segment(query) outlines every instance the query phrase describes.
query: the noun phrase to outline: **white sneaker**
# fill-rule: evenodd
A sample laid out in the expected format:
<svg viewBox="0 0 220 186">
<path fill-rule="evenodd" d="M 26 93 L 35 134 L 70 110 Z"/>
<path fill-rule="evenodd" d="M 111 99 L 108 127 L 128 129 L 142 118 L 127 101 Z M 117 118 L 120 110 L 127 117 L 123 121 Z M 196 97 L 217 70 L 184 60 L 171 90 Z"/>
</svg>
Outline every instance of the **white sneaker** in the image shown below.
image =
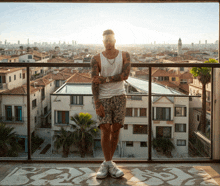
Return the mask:
<svg viewBox="0 0 220 186">
<path fill-rule="evenodd" d="M 97 178 L 101 179 L 107 177 L 109 173 L 108 170 L 109 170 L 109 166 L 105 163 L 107 162 L 103 162 L 100 166 L 100 167 L 96 175 L 96 179 Z"/>
<path fill-rule="evenodd" d="M 111 177 L 115 178 L 119 178 L 123 176 L 124 174 L 117 166 L 115 162 L 112 162 L 112 165 L 109 165 L 109 172 Z"/>
</svg>

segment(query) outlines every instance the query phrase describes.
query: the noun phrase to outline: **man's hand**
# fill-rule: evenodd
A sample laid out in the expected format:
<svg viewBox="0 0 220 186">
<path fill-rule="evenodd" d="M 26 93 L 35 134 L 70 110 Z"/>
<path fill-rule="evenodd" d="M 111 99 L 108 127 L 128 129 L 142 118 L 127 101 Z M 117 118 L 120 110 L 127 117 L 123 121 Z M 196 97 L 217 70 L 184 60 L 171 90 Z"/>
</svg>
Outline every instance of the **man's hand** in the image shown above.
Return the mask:
<svg viewBox="0 0 220 186">
<path fill-rule="evenodd" d="M 105 117 L 105 115 L 104 108 L 102 104 L 98 99 L 95 103 L 96 110 L 96 114 L 100 116 L 101 117 Z"/>
<path fill-rule="evenodd" d="M 106 82 L 106 77 L 100 76 L 95 76 L 92 81 L 93 83 L 98 84 L 102 84 Z"/>
</svg>

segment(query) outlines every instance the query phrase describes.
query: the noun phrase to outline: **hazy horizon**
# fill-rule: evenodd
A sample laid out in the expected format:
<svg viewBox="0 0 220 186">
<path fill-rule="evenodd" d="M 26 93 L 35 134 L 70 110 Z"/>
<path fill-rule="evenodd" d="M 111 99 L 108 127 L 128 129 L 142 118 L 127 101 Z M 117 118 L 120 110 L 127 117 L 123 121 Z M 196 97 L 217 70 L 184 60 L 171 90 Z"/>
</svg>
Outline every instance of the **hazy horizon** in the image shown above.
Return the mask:
<svg viewBox="0 0 220 186">
<path fill-rule="evenodd" d="M 105 29 L 112 29 L 115 33 L 116 41 L 116 45 L 133 44 L 154 44 L 154 40 L 158 44 L 177 44 L 179 38 L 181 38 L 183 44 L 198 44 L 200 40 L 203 45 L 206 39 L 208 43 L 214 43 L 219 37 L 219 3 L 1 3 L 0 10 L 1 10 L 0 39 L 3 43 L 6 40 L 11 43 L 17 43 L 19 39 L 21 43 L 26 44 L 29 37 L 29 43 L 40 42 L 57 43 L 60 41 L 72 44 L 72 40 L 77 41 L 78 44 L 102 44 L 102 34 Z"/>
</svg>

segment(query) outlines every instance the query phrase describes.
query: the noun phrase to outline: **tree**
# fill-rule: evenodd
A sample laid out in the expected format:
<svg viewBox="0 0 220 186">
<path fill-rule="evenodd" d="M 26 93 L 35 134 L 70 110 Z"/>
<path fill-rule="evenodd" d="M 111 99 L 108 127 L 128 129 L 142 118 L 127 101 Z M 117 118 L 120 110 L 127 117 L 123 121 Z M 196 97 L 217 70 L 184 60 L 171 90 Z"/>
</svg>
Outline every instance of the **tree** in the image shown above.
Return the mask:
<svg viewBox="0 0 220 186">
<path fill-rule="evenodd" d="M 53 136 L 53 139 L 57 139 L 56 140 L 54 143 L 57 150 L 62 146 L 63 146 L 63 157 L 68 157 L 69 152 L 69 148 L 75 141 L 74 142 L 74 137 L 72 133 L 70 131 L 66 131 L 62 126 L 60 130 L 59 129 L 60 134 L 57 134 Z"/>
<path fill-rule="evenodd" d="M 69 151 L 70 146 L 74 144 L 78 147 L 81 155 L 81 157 L 85 157 L 85 155 L 87 151 L 89 146 L 94 144 L 93 139 L 97 135 L 98 129 L 94 126 L 95 122 L 95 121 L 91 119 L 93 117 L 89 114 L 87 113 L 78 113 L 80 114 L 75 114 L 74 117 L 71 117 L 71 120 L 75 122 L 75 124 L 70 124 L 72 129 L 76 130 L 72 132 L 71 131 L 67 131 L 62 127 L 60 130 L 60 134 L 57 134 L 52 137 L 57 140 L 54 143 L 56 148 L 59 149 L 62 145 L 63 147 L 63 157 L 68 157 Z"/>
<path fill-rule="evenodd" d="M 172 156 L 171 152 L 174 148 L 175 150 L 175 147 L 171 140 L 168 138 L 161 137 L 157 138 L 153 138 L 153 143 L 152 141 L 153 148 L 157 150 L 157 151 L 162 150 L 163 152 L 163 154 L 170 156 Z"/>
<path fill-rule="evenodd" d="M 211 67 L 192 67 L 192 70 L 191 68 L 190 72 L 193 76 L 194 77 L 198 77 L 199 82 L 202 83 L 202 110 L 201 123 L 201 132 L 205 134 L 206 124 L 206 84 L 208 84 L 211 80 Z M 218 63 L 218 61 L 210 58 L 209 60 L 204 62 L 205 63 Z"/>
<path fill-rule="evenodd" d="M 96 126 L 92 126 L 97 122 L 91 119 L 92 115 L 88 113 L 78 113 L 80 114 L 75 114 L 74 117 L 71 117 L 71 120 L 75 122 L 75 124 L 71 124 L 72 128 L 72 129 L 76 129 L 73 133 L 75 137 L 77 147 L 78 147 L 80 151 L 81 157 L 85 157 L 85 153 L 86 153 L 90 145 L 94 146 L 94 142 L 93 138 L 97 136 L 98 130 Z"/>
<path fill-rule="evenodd" d="M 23 46 L 18 47 L 22 50 L 23 50 Z"/>
<path fill-rule="evenodd" d="M 22 150 L 22 148 L 20 144 L 18 142 L 20 139 L 16 133 L 11 131 L 15 130 L 14 129 L 14 127 L 5 127 L 5 125 L 4 123 L 0 123 L 0 157 L 17 157 L 20 150 Z"/>
</svg>

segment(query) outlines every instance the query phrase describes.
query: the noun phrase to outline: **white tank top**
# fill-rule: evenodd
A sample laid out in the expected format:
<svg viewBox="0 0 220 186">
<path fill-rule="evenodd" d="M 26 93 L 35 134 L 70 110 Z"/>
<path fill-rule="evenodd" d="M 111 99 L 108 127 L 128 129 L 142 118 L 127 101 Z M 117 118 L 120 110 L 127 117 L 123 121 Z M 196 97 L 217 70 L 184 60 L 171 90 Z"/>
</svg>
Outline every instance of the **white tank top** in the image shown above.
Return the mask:
<svg viewBox="0 0 220 186">
<path fill-rule="evenodd" d="M 104 77 L 117 75 L 122 73 L 123 61 L 122 55 L 122 51 L 119 50 L 118 56 L 115 58 L 115 62 L 114 63 L 114 59 L 108 59 L 103 55 L 102 52 L 100 53 L 101 65 L 101 71 L 100 75 Z M 101 84 L 99 84 L 99 99 L 110 98 L 114 96 L 119 95 L 126 94 L 124 83 L 124 81 L 119 81 L 117 82 L 113 82 Z M 113 62 L 113 65 L 109 64 Z M 110 63 L 107 61 L 109 60 L 110 62 Z"/>
</svg>

